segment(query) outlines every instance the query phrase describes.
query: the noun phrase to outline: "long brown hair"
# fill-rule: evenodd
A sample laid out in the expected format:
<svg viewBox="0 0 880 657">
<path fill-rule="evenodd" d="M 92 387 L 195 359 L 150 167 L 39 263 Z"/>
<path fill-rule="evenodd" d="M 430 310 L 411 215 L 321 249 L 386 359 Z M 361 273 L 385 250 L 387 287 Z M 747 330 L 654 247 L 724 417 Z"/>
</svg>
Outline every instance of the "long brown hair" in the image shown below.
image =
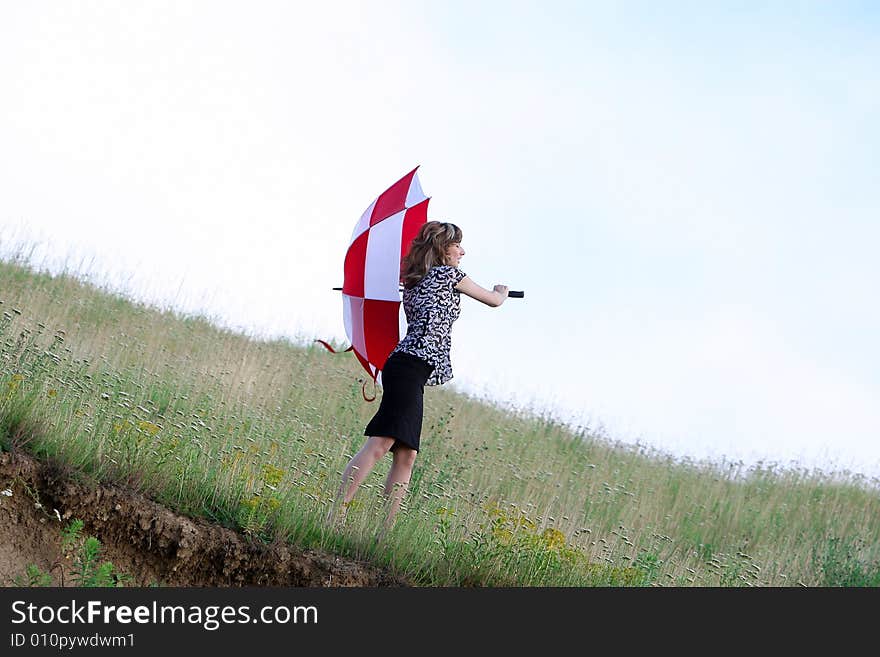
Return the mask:
<svg viewBox="0 0 880 657">
<path fill-rule="evenodd" d="M 413 240 L 408 251 L 401 264 L 401 280 L 405 288 L 409 289 L 418 284 L 432 267 L 445 264 L 445 256 L 447 248 L 452 244 L 462 242 L 462 230 L 454 224 L 445 222 L 429 221 L 424 224 L 417 235 Z"/>
</svg>

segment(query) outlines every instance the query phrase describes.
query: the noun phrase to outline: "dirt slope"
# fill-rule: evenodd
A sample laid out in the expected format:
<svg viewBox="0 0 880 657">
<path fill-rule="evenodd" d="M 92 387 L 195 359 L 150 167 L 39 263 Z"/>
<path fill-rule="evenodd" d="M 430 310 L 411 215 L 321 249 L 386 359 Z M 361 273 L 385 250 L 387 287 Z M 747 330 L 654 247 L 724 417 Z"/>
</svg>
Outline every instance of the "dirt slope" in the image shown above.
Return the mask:
<svg viewBox="0 0 880 657">
<path fill-rule="evenodd" d="M 130 585 L 197 586 L 284 586 L 307 587 L 344 586 L 407 586 L 407 582 L 375 567 L 333 555 L 298 549 L 288 545 L 265 545 L 227 528 L 177 514 L 140 495 L 106 485 L 88 486 L 74 481 L 58 469 L 39 462 L 24 453 L 0 453 L 0 499 L 0 585 L 11 586 L 24 574 L 28 563 L 35 563 L 41 570 L 52 572 L 55 586 L 71 584 L 70 562 L 62 557 L 60 527 L 71 517 L 85 522 L 84 532 L 99 538 L 103 547 L 101 560 L 110 560 L 120 572 L 134 577 Z"/>
</svg>

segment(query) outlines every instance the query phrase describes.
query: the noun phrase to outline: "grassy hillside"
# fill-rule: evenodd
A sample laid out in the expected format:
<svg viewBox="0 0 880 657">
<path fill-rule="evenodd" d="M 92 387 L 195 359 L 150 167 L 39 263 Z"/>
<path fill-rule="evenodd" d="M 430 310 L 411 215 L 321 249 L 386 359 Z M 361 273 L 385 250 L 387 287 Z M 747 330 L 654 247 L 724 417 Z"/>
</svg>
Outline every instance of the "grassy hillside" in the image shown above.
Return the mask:
<svg viewBox="0 0 880 657">
<path fill-rule="evenodd" d="M 260 341 L 219 328 L 205 319 L 144 306 L 72 278 L 36 272 L 20 260 L 0 262 L 0 444 L 64 463 L 84 476 L 127 485 L 184 514 L 206 517 L 266 540 L 280 540 L 370 560 L 425 585 L 880 585 L 880 495 L 877 483 L 856 475 L 766 467 L 746 468 L 740 463 L 694 463 L 571 430 L 549 418 L 506 411 L 442 388 L 427 388 L 423 442 L 407 502 L 385 544 L 378 550 L 371 541 L 385 514 L 380 490 L 391 459 L 380 464 L 359 492 L 344 529 L 328 531 L 322 521 L 347 460 L 363 441 L 362 430 L 377 406 L 361 400 L 361 371 L 351 354 L 337 356 L 304 342 Z"/>
</svg>

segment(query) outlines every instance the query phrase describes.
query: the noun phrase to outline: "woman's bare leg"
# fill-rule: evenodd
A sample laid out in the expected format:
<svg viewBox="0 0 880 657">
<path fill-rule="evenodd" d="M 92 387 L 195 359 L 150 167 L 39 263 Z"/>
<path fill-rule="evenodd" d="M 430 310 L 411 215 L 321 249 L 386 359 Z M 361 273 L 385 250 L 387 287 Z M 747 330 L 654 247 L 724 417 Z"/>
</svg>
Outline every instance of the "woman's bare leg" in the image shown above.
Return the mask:
<svg viewBox="0 0 880 657">
<path fill-rule="evenodd" d="M 361 449 L 349 462 L 342 476 L 342 482 L 338 490 L 336 498 L 328 515 L 328 520 L 333 521 L 340 510 L 341 503 L 341 515 L 344 520 L 346 506 L 351 502 L 360 484 L 365 480 L 375 465 L 388 451 L 394 443 L 394 438 L 378 437 L 370 437 Z"/>
<path fill-rule="evenodd" d="M 384 526 L 379 535 L 380 540 L 389 529 L 393 526 L 395 517 L 398 512 L 403 500 L 406 495 L 417 451 L 400 444 L 393 454 L 393 461 L 386 480 L 384 492 L 388 500 L 389 507 Z"/>
</svg>

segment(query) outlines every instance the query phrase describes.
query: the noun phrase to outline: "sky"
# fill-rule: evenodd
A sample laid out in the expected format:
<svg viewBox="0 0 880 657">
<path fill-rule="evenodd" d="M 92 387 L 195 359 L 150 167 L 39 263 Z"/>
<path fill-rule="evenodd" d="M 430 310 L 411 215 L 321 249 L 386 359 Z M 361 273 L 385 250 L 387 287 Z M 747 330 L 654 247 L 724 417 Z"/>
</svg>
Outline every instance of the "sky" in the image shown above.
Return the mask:
<svg viewBox="0 0 880 657">
<path fill-rule="evenodd" d="M 500 282 L 526 294 L 495 309 L 466 298 L 452 337 L 453 388 L 515 408 L 523 408 L 677 456 L 880 474 L 880 304 L 876 303 L 880 234 L 880 6 L 870 2 L 313 2 L 0 2 L 0 252 L 32 244 L 34 265 L 83 272 L 147 302 L 210 315 L 225 325 L 259 336 L 346 341 L 339 292 L 343 260 L 355 222 L 378 194 L 417 165 L 432 219 L 454 221 L 464 230 L 462 270 L 486 288 Z"/>
</svg>

